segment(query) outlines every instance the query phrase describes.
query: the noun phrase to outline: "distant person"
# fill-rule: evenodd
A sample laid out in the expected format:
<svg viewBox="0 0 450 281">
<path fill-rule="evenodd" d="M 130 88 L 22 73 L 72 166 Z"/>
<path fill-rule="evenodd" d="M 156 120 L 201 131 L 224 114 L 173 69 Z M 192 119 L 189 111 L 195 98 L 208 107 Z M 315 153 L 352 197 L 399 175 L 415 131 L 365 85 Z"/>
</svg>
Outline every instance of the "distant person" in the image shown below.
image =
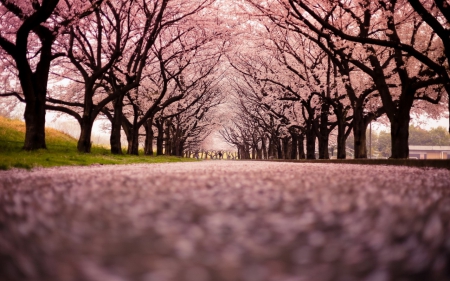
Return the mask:
<svg viewBox="0 0 450 281">
<path fill-rule="evenodd" d="M 221 151 L 218 152 L 219 159 L 222 159 L 223 157 L 223 155 Z"/>
<path fill-rule="evenodd" d="M 200 152 L 196 151 L 194 153 L 194 159 L 195 157 L 198 161 L 199 159 L 199 153 Z"/>
</svg>

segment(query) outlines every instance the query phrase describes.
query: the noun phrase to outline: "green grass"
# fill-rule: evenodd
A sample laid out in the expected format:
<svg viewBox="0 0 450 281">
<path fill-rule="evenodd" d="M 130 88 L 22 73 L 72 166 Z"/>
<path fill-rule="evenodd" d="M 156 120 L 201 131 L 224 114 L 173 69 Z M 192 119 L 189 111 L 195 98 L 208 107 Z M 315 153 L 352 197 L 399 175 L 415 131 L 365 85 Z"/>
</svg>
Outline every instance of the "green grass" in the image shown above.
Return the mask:
<svg viewBox="0 0 450 281">
<path fill-rule="evenodd" d="M 303 159 L 299 160 L 281 159 L 276 159 L 272 160 L 251 160 L 254 161 L 266 161 L 281 162 L 304 163 L 319 163 L 342 164 L 346 164 L 369 165 L 391 165 L 398 166 L 421 167 L 426 167 L 441 168 L 450 169 L 450 159 L 309 159 L 311 160 Z"/>
<path fill-rule="evenodd" d="M 108 148 L 96 146 L 92 147 L 90 154 L 80 153 L 76 150 L 77 140 L 66 134 L 51 128 L 46 128 L 46 138 L 47 150 L 44 149 L 30 152 L 22 150 L 25 136 L 25 126 L 24 122 L 17 120 L 11 120 L 0 116 L 0 170 L 6 170 L 14 167 L 19 168 L 30 169 L 36 167 L 71 166 L 75 165 L 82 166 L 96 164 L 121 164 L 144 163 L 182 162 L 195 160 L 170 156 L 155 156 L 151 157 L 142 155 L 138 156 L 132 155 L 115 155 L 111 154 Z"/>
</svg>

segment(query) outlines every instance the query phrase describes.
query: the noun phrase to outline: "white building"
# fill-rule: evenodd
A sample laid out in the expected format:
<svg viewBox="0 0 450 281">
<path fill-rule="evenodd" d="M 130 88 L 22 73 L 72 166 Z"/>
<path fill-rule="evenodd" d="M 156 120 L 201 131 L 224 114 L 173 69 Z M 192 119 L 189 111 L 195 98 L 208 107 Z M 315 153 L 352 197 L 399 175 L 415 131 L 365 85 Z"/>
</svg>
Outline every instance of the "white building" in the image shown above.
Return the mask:
<svg viewBox="0 0 450 281">
<path fill-rule="evenodd" d="M 416 159 L 450 159 L 450 146 L 428 146 L 410 145 L 409 148 L 409 158 Z"/>
</svg>

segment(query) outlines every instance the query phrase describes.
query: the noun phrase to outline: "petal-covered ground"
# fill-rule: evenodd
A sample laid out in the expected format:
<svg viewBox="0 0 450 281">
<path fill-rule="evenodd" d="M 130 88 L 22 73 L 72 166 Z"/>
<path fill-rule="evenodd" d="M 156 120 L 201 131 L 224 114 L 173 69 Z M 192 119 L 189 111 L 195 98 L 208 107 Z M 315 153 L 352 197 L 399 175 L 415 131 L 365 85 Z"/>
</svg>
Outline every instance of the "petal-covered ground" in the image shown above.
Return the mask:
<svg viewBox="0 0 450 281">
<path fill-rule="evenodd" d="M 113 166 L 69 167 L 45 169 L 0 171 L 0 280 L 66 281 L 71 280 L 116 281 L 127 280 L 158 281 L 240 281 L 360 280 L 373 281 L 396 280 L 450 280 L 450 170 L 383 166 L 258 162 L 205 161 L 195 163 Z"/>
</svg>

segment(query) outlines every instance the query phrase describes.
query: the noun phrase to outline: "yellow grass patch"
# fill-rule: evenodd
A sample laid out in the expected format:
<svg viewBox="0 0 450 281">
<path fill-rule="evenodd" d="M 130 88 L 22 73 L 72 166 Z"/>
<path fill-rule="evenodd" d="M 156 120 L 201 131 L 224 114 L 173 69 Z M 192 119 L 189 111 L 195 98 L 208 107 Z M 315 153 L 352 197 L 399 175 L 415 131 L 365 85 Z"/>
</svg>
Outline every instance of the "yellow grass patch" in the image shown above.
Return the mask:
<svg viewBox="0 0 450 281">
<path fill-rule="evenodd" d="M 13 133 L 20 133 L 24 134 L 26 130 L 24 121 L 18 120 L 14 120 L 10 119 L 0 116 L 0 135 L 1 139 L 8 139 L 12 136 L 7 135 Z M 52 142 L 56 141 L 61 142 L 67 141 L 71 142 L 76 141 L 73 137 L 67 134 L 52 128 L 46 128 L 46 141 Z"/>
<path fill-rule="evenodd" d="M 25 133 L 25 124 L 23 121 L 19 120 L 16 119 L 16 120 L 9 119 L 2 116 L 0 116 L 0 128 L 8 128 L 21 132 Z"/>
<path fill-rule="evenodd" d="M 76 141 L 76 139 L 71 136 L 67 134 L 52 128 L 46 128 L 46 140 L 53 141 L 51 140 L 65 141 Z"/>
</svg>

